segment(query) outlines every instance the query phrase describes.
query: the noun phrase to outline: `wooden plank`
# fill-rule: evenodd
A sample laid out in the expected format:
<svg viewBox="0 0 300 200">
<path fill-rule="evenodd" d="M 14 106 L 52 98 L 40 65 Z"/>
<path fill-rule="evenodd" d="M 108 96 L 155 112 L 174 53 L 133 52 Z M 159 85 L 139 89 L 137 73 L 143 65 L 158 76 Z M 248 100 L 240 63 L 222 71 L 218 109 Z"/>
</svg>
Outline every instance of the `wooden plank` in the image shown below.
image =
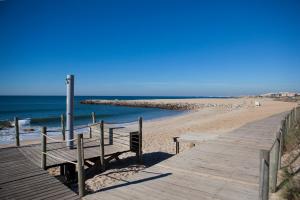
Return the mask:
<svg viewBox="0 0 300 200">
<path fill-rule="evenodd" d="M 98 193 L 87 195 L 84 199 L 89 200 L 98 199 L 96 200 L 107 199 L 117 200 L 124 199 L 194 199 L 209 199 L 232 200 L 253 200 L 258 199 L 259 167 L 259 151 L 261 147 L 266 148 L 270 148 L 273 142 L 281 120 L 285 113 L 282 113 L 263 120 L 248 124 L 241 128 L 216 139 L 208 141 L 200 142 L 193 148 L 177 155 L 147 169 L 143 170 L 125 182 L 119 182 L 110 187 L 104 188 Z M 156 179 L 155 176 L 163 175 Z"/>
<path fill-rule="evenodd" d="M 56 142 L 54 143 L 47 144 L 47 153 L 54 155 L 57 157 L 74 162 L 76 162 L 77 152 L 76 154 L 77 148 L 71 149 L 67 149 L 64 142 Z M 98 157 L 100 155 L 99 144 L 99 140 L 95 140 L 95 137 L 91 138 L 84 138 L 84 149 L 85 159 L 90 159 Z M 21 152 L 27 157 L 34 163 L 39 166 L 41 162 L 41 148 L 39 143 L 35 145 L 31 145 L 25 146 L 20 147 Z M 118 144 L 110 145 L 105 145 L 105 156 L 109 156 L 119 152 L 124 152 L 129 151 L 129 141 L 127 146 Z M 60 165 L 66 163 L 66 162 L 47 156 L 47 168 Z"/>
<path fill-rule="evenodd" d="M 53 199 L 60 199 L 66 196 L 70 197 L 74 199 L 79 199 L 77 195 L 68 188 L 61 183 L 55 178 L 50 176 L 47 172 L 43 170 L 39 167 L 26 158 L 19 150 L 19 148 L 8 148 L 6 149 L 0 149 L 1 162 L 0 165 L 1 170 L 0 177 L 0 198 L 3 199 L 48 199 L 53 196 L 52 200 Z M 3 155 L 9 155 L 7 156 L 2 156 Z M 6 162 L 4 162 L 6 158 Z"/>
</svg>

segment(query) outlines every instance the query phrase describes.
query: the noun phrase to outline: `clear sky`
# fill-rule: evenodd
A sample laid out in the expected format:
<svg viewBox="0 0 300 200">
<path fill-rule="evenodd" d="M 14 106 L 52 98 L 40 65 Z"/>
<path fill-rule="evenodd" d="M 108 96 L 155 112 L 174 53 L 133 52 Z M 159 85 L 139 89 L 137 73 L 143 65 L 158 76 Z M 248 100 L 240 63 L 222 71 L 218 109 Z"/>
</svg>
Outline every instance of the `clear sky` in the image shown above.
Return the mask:
<svg viewBox="0 0 300 200">
<path fill-rule="evenodd" d="M 257 94 L 274 91 L 300 91 L 300 0 L 261 1 L 250 0 L 224 1 L 155 0 L 119 1 L 110 0 L 100 1 L 92 0 L 82 1 L 74 0 L 66 1 L 46 0 L 26 1 L 6 0 L 0 2 L 0 95 L 65 95 L 65 78 L 67 74 L 75 74 L 75 94 L 80 95 L 170 95 L 215 96 Z"/>
</svg>

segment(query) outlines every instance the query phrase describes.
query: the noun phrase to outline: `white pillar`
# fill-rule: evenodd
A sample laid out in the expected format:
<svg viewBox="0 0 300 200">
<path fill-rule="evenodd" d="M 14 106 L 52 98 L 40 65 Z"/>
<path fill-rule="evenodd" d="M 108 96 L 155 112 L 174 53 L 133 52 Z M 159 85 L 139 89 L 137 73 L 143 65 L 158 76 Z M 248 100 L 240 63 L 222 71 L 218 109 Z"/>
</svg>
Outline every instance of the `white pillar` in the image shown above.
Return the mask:
<svg viewBox="0 0 300 200">
<path fill-rule="evenodd" d="M 66 81 L 67 87 L 66 112 L 66 124 L 67 132 L 67 141 L 66 143 L 69 148 L 72 149 L 73 147 L 74 142 L 69 140 L 71 140 L 74 138 L 73 125 L 73 121 L 74 99 L 74 75 L 67 75 L 67 77 Z"/>
</svg>

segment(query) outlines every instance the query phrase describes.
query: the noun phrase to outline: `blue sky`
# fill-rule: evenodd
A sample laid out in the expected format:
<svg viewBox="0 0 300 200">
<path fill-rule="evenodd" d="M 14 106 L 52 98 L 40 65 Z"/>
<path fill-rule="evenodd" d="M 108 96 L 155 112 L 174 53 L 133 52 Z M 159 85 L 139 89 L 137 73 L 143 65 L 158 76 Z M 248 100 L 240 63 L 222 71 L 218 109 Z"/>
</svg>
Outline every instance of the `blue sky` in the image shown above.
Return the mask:
<svg viewBox="0 0 300 200">
<path fill-rule="evenodd" d="M 115 1 L 78 1 L 74 0 L 66 1 L 24 1 L 6 0 L 0 2 L 0 67 L 2 75 L 0 81 L 0 95 L 65 95 L 64 80 L 67 74 L 75 74 L 75 95 L 167 95 L 218 96 L 256 94 L 273 91 L 300 91 L 300 1 L 257 1 L 253 0 L 249 1 L 182 1 L 171 0 Z"/>
</svg>

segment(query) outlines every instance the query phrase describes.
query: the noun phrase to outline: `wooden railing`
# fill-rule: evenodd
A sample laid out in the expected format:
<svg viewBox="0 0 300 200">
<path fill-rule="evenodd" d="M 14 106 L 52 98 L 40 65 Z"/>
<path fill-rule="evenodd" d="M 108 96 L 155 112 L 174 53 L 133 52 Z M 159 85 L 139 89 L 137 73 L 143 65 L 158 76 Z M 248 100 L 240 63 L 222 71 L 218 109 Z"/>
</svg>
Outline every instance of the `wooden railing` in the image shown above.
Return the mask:
<svg viewBox="0 0 300 200">
<path fill-rule="evenodd" d="M 268 150 L 260 150 L 260 167 L 259 190 L 259 200 L 265 200 L 269 199 L 269 192 L 273 193 L 277 191 L 277 180 L 278 170 L 281 169 L 281 157 L 282 157 L 285 138 L 287 135 L 291 134 L 291 128 L 300 123 L 300 107 L 296 107 L 289 113 L 287 115 L 283 121 L 282 119 L 280 130 L 276 133 L 276 137 L 271 148 Z"/>
<path fill-rule="evenodd" d="M 88 125 L 89 131 L 89 137 L 84 137 L 84 133 L 77 134 L 77 138 L 75 138 L 71 141 L 77 141 L 76 145 L 77 151 L 77 157 L 75 162 L 71 160 L 67 160 L 63 158 L 58 155 L 53 155 L 53 149 L 51 155 L 47 151 L 47 139 L 52 140 L 55 142 L 66 142 L 66 140 L 60 140 L 56 138 L 50 137 L 47 133 L 53 131 L 47 131 L 47 127 L 42 127 L 41 132 L 41 168 L 47 169 L 47 155 L 53 159 L 59 160 L 65 163 L 72 164 L 76 166 L 78 174 L 78 192 L 80 197 L 83 197 L 85 194 L 85 185 L 84 183 L 85 179 L 84 162 L 85 164 L 84 151 L 85 151 L 84 144 L 85 144 L 84 140 L 89 139 L 93 137 L 99 140 L 99 148 L 100 150 L 99 155 L 95 155 L 95 157 L 100 156 L 100 165 L 102 173 L 106 168 L 106 163 L 110 160 L 105 160 L 105 139 L 108 139 L 110 145 L 114 145 L 114 141 L 118 146 L 121 135 L 113 130 L 127 129 L 123 131 L 123 137 L 126 137 L 125 133 L 128 133 L 127 137 L 129 137 L 128 144 L 122 140 L 123 141 L 122 145 L 127 145 L 129 151 L 136 153 L 137 160 L 141 163 L 142 161 L 142 119 L 141 116 L 138 120 L 138 131 L 133 131 L 129 132 L 129 129 L 124 126 L 120 127 L 114 127 L 108 128 L 108 131 L 105 130 L 105 124 L 108 125 L 101 119 L 100 123 L 96 123 Z M 104 137 L 104 133 L 108 133 L 108 137 Z M 91 133 L 93 128 L 94 136 Z M 66 151 L 70 149 L 66 147 Z M 111 125 L 113 123 L 107 123 Z M 117 154 L 120 152 L 116 152 Z M 95 136 L 98 135 L 99 137 Z"/>
</svg>

